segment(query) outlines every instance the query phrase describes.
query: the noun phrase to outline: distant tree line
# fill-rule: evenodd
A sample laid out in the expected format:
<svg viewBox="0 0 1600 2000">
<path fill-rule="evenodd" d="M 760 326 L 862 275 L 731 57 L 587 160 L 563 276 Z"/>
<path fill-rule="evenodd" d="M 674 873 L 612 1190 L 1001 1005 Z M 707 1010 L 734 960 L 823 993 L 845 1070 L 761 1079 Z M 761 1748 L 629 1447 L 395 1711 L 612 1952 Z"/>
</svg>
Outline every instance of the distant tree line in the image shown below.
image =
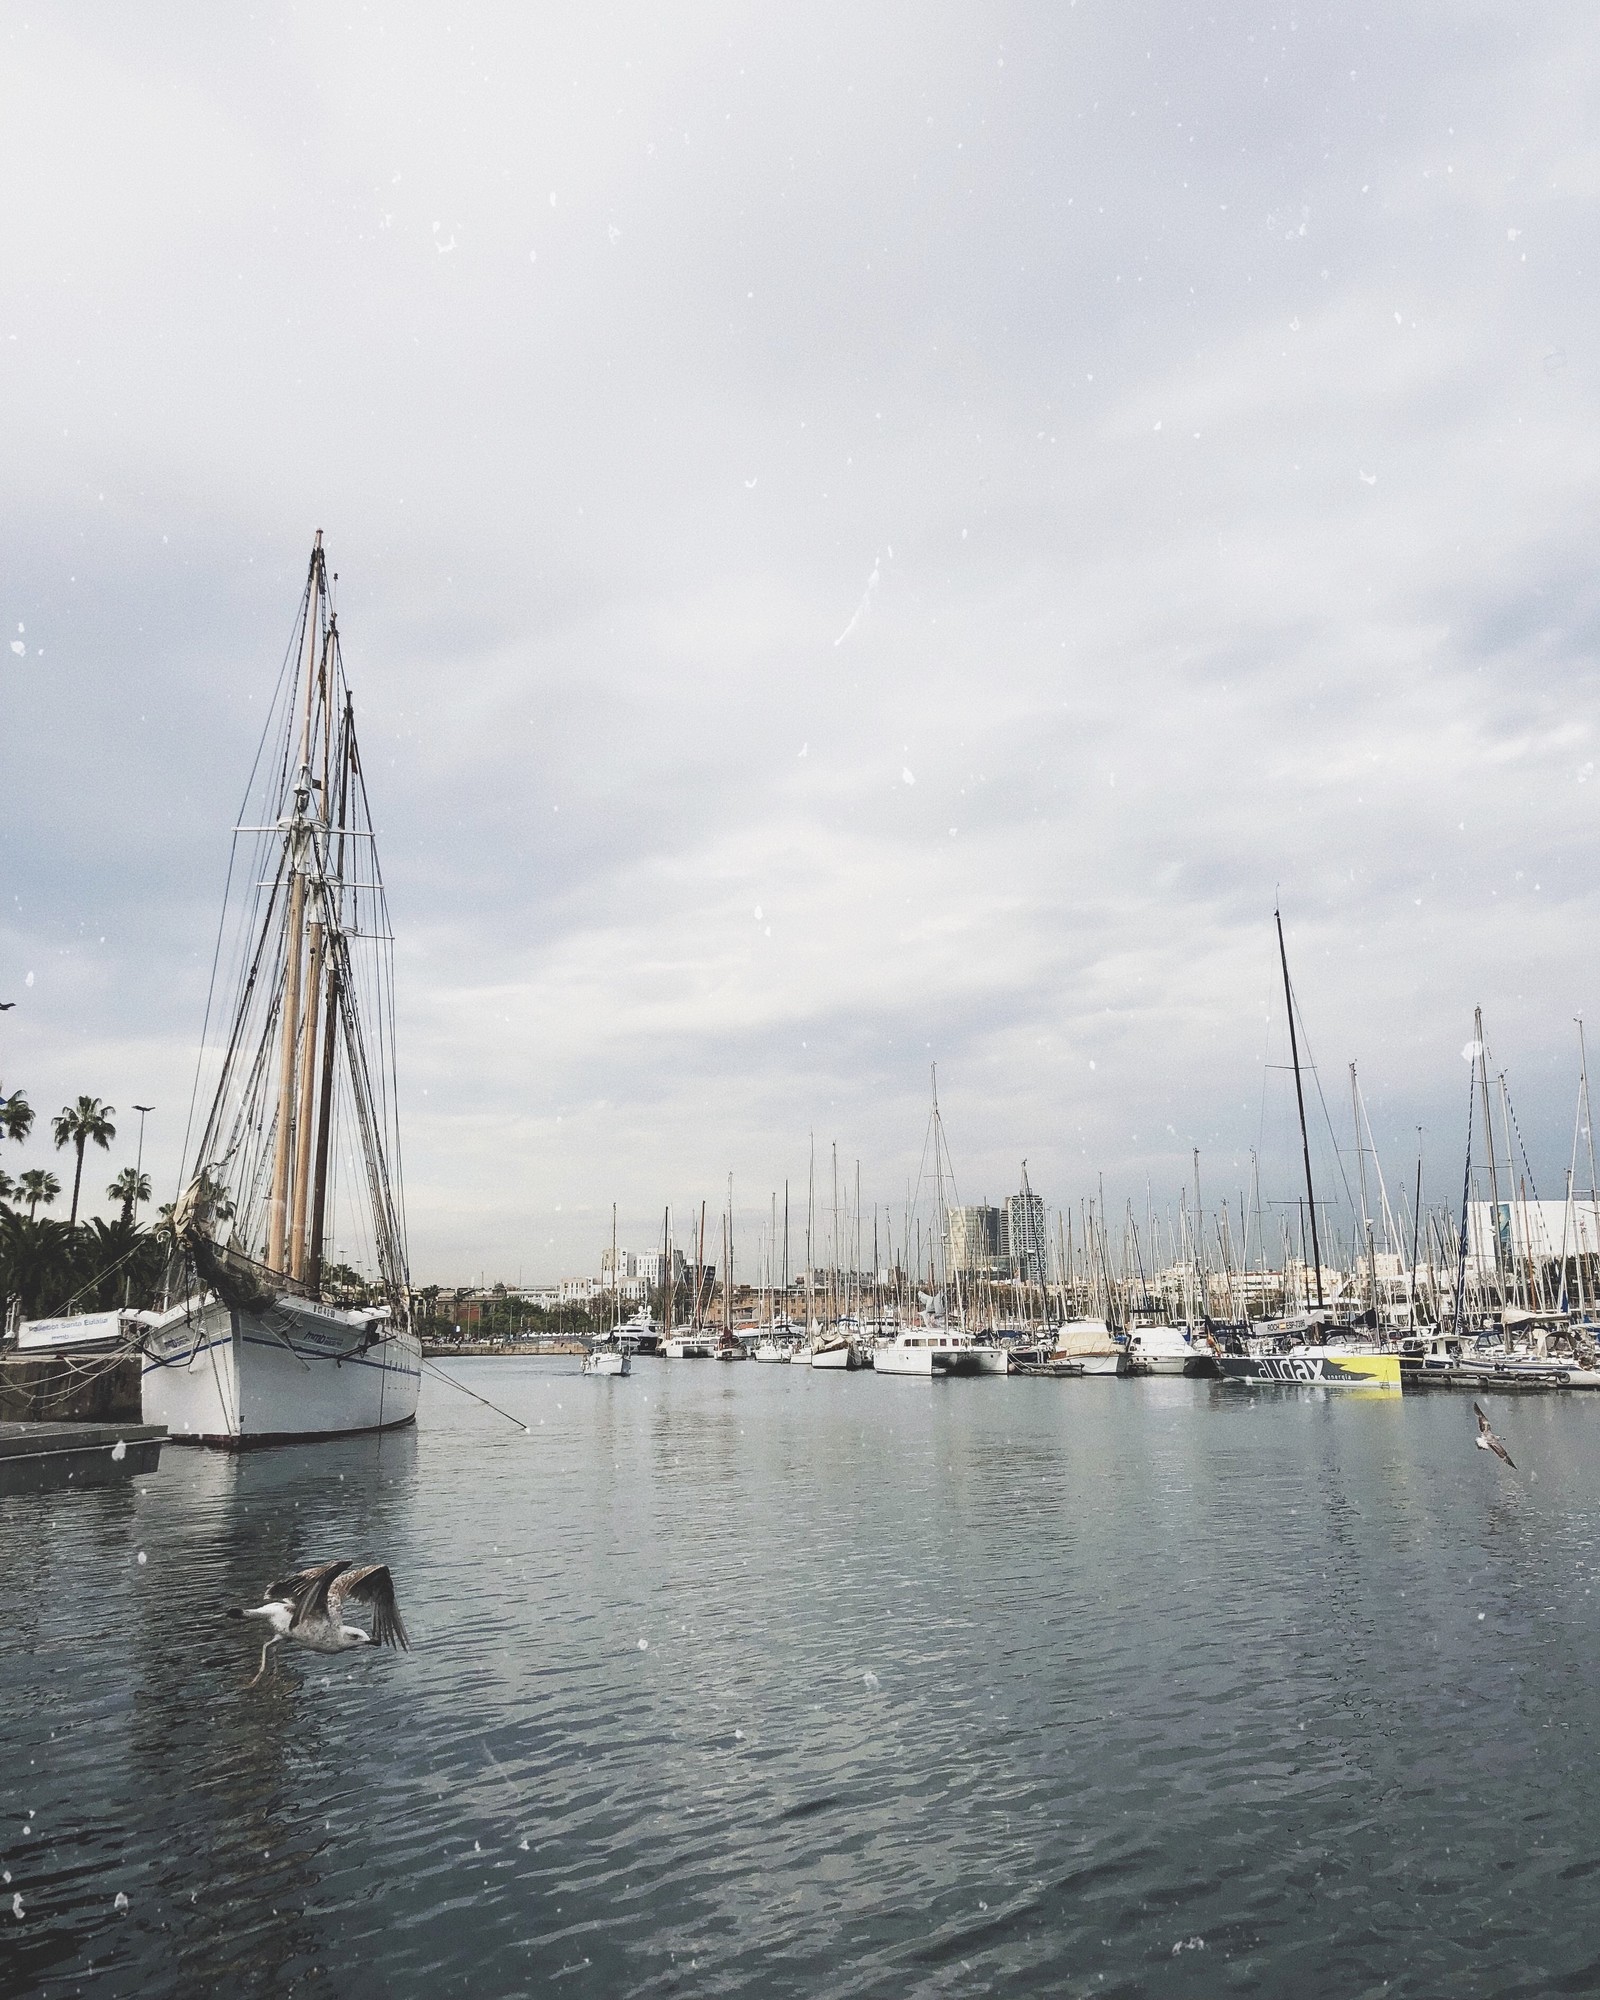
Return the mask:
<svg viewBox="0 0 1600 2000">
<path fill-rule="evenodd" d="M 413 1323 L 420 1337 L 431 1342 L 493 1343 L 520 1339 L 551 1339 L 592 1334 L 611 1324 L 611 1301 L 538 1306 L 499 1282 L 488 1290 L 431 1285 L 413 1293 Z"/>
</svg>

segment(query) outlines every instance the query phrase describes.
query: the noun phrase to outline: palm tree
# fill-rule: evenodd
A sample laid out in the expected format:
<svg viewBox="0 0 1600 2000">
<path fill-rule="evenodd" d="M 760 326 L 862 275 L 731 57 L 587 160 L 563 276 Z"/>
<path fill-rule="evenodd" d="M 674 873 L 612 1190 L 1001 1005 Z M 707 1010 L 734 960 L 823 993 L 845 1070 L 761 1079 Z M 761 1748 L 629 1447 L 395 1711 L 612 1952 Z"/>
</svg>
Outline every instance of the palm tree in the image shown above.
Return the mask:
<svg viewBox="0 0 1600 2000">
<path fill-rule="evenodd" d="M 68 1228 L 76 1227 L 84 1151 L 87 1143 L 91 1140 L 105 1151 L 115 1136 L 115 1128 L 111 1121 L 116 1109 L 91 1096 L 80 1096 L 74 1105 L 66 1106 L 53 1121 L 53 1137 L 58 1150 L 71 1143 L 76 1148 L 76 1167 Z"/>
<path fill-rule="evenodd" d="M 4 1171 L 0 1169 L 0 1204 L 6 1204 L 13 1200 L 17 1193 L 16 1185 Z"/>
<path fill-rule="evenodd" d="M 134 1169 L 124 1168 L 106 1190 L 108 1199 L 121 1204 L 121 1221 L 126 1224 L 132 1220 L 137 1205 L 150 1199 L 152 1190 L 149 1178 Z"/>
<path fill-rule="evenodd" d="M 66 1226 L 48 1217 L 35 1221 L 10 1211 L 0 1213 L 0 1317 L 8 1317 L 14 1306 L 29 1317 L 58 1310 L 62 1297 L 72 1291 L 72 1234 Z"/>
<path fill-rule="evenodd" d="M 17 1189 L 20 1197 L 29 1204 L 29 1219 L 33 1220 L 38 1205 L 50 1206 L 60 1193 L 60 1183 L 55 1175 L 45 1170 L 29 1169 L 18 1178 Z"/>
<path fill-rule="evenodd" d="M 0 1134 L 20 1143 L 26 1140 L 32 1127 L 35 1115 L 32 1107 L 28 1104 L 25 1092 L 19 1089 L 0 1101 Z"/>
</svg>

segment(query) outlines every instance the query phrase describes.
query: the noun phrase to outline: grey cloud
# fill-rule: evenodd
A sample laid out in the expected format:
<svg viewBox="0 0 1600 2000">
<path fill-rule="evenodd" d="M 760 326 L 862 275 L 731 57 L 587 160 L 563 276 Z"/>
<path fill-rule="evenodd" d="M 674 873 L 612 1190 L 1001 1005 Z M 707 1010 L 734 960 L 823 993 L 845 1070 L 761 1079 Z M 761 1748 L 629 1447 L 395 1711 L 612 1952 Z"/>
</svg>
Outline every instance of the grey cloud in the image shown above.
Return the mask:
<svg viewBox="0 0 1600 2000">
<path fill-rule="evenodd" d="M 1277 892 L 1330 1101 L 1359 1056 L 1381 1142 L 1403 1156 L 1422 1122 L 1440 1197 L 1459 1164 L 1459 1048 L 1481 998 L 1546 1187 L 1560 1185 L 1592 902 L 1593 465 L 1596 152 L 1585 122 L 1596 66 L 1587 11 L 1436 8 L 1052 7 L 463 13 L 55 14 L 17 36 L 0 147 L 27 199 L 7 215 L 0 350 L 12 447 L 0 478 L 8 563 L 0 619 L 26 623 L 27 658 L 0 652 L 8 773 L 0 984 L 40 976 L 0 1036 L 0 1072 L 51 1105 L 80 1090 L 162 1101 L 149 1151 L 172 1176 L 231 823 L 316 525 L 329 535 L 400 936 L 412 1242 L 420 1274 L 587 1266 L 612 1198 L 635 1235 L 733 1169 L 751 1204 L 835 1134 L 885 1202 L 915 1169 L 936 1057 L 964 1184 L 999 1192 L 1023 1155 L 1048 1198 L 1174 1192 L 1198 1143 L 1223 1182 L 1256 1144 L 1281 1194 L 1294 1166 L 1267 1058 Z"/>
</svg>

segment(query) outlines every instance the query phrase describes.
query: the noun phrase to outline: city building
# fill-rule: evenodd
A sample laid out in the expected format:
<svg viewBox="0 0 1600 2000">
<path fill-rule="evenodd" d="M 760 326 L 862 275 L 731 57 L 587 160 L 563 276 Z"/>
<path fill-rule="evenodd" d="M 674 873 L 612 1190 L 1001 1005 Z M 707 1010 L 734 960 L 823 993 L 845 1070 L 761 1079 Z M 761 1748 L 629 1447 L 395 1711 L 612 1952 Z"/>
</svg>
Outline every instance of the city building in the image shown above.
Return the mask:
<svg viewBox="0 0 1600 2000">
<path fill-rule="evenodd" d="M 663 1271 L 667 1266 L 664 1253 L 659 1247 L 646 1251 L 635 1251 L 623 1248 L 616 1249 L 613 1269 L 613 1251 L 608 1245 L 602 1252 L 600 1278 L 596 1289 L 609 1297 L 615 1290 L 625 1302 L 641 1303 L 649 1301 L 661 1288 Z M 686 1261 L 682 1252 L 674 1247 L 671 1256 L 671 1268 L 676 1285 L 681 1288 L 692 1275 L 692 1268 Z"/>
<path fill-rule="evenodd" d="M 947 1215 L 946 1249 L 947 1269 L 955 1277 L 1009 1276 L 1009 1240 L 1006 1210 L 985 1204 L 951 1208 Z"/>
<path fill-rule="evenodd" d="M 1007 1198 L 1005 1205 L 1006 1248 L 1012 1275 L 1026 1283 L 1042 1285 L 1046 1282 L 1048 1271 L 1048 1243 L 1044 1201 L 1025 1185 L 1022 1191 Z"/>
</svg>

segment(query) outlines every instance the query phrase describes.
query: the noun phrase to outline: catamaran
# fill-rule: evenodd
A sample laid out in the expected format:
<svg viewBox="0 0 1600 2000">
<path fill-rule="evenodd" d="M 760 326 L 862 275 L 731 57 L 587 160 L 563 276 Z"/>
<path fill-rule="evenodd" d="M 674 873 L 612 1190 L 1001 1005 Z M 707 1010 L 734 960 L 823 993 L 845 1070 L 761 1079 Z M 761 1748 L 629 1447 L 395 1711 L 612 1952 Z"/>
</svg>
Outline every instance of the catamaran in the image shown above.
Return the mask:
<svg viewBox="0 0 1600 2000">
<path fill-rule="evenodd" d="M 223 938 L 233 957 L 233 1001 L 209 1107 L 171 1220 L 175 1263 L 172 1303 L 144 1326 L 143 1416 L 167 1425 L 172 1439 L 234 1448 L 392 1428 L 415 1419 L 422 1350 L 413 1326 L 397 1125 L 392 996 L 393 940 L 320 530 L 252 781 L 258 823 L 239 826 Z"/>
</svg>

